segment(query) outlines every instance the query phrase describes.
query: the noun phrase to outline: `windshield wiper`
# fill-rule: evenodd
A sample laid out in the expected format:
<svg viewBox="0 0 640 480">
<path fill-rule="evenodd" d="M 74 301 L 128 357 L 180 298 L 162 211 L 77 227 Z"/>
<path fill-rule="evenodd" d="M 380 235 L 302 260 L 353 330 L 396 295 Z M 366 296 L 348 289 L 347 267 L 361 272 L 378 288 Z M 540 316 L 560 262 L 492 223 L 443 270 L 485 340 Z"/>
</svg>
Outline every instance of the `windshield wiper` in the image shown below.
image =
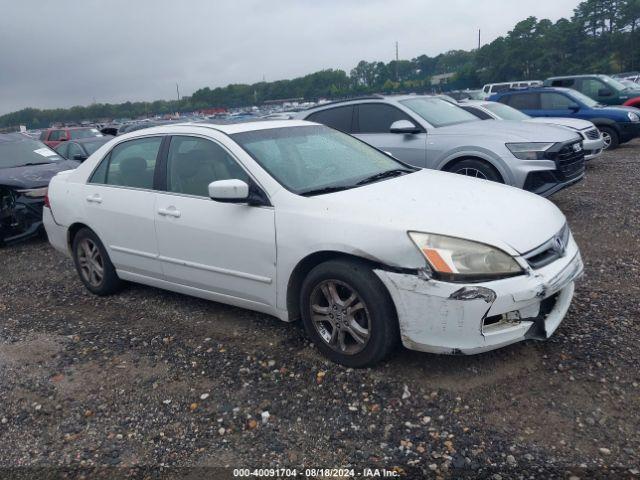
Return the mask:
<svg viewBox="0 0 640 480">
<path fill-rule="evenodd" d="M 382 179 L 396 177 L 408 173 L 412 173 L 416 170 L 410 170 L 405 168 L 399 169 L 394 169 L 378 173 L 365 178 L 356 183 L 358 185 L 362 185 L 374 182 Z"/>
<path fill-rule="evenodd" d="M 28 162 L 30 163 L 26 163 L 18 166 L 21 166 L 19 167 L 26 166 L 45 165 L 52 163 L 53 162 Z"/>
<path fill-rule="evenodd" d="M 356 185 L 343 185 L 341 186 L 330 186 L 313 189 L 308 190 L 300 192 L 299 191 L 299 195 L 304 196 L 311 196 L 330 193 L 347 190 L 354 187 Z"/>
</svg>

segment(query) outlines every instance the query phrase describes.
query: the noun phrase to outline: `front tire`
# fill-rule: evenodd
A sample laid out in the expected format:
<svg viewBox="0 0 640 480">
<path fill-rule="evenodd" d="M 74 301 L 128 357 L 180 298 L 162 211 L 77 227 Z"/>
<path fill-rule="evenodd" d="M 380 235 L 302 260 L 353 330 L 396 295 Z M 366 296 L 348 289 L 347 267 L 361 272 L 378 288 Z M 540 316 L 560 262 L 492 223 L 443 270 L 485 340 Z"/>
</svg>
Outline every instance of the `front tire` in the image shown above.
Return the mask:
<svg viewBox="0 0 640 480">
<path fill-rule="evenodd" d="M 620 143 L 620 139 L 618 134 L 615 129 L 610 127 L 602 126 L 598 127 L 603 137 L 604 143 L 605 143 L 603 149 L 606 150 L 612 150 L 617 149 Z"/>
<path fill-rule="evenodd" d="M 94 294 L 101 296 L 109 295 L 115 293 L 121 289 L 123 285 L 122 281 L 117 275 L 115 268 L 111 262 L 104 246 L 100 240 L 94 232 L 87 228 L 83 228 L 74 236 L 72 247 L 74 261 L 79 277 L 87 289 Z"/>
<path fill-rule="evenodd" d="M 503 181 L 498 171 L 494 167 L 483 161 L 472 159 L 466 159 L 454 163 L 446 169 L 449 172 L 496 182 L 503 183 Z"/>
<path fill-rule="evenodd" d="M 365 262 L 341 260 L 333 260 L 321 264 L 312 269 L 303 282 L 300 299 L 303 324 L 308 335 L 321 352 L 332 361 L 349 367 L 360 368 L 372 366 L 386 358 L 398 344 L 399 334 L 397 317 L 393 303 L 385 287 Z"/>
</svg>

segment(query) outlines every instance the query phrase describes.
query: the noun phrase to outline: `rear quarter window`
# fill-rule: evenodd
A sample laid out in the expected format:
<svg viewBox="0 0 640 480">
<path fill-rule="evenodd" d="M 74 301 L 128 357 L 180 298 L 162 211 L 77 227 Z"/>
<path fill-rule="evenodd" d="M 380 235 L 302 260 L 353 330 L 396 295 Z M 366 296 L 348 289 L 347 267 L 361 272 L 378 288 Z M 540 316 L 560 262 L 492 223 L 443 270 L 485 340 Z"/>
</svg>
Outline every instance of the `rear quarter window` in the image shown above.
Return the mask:
<svg viewBox="0 0 640 480">
<path fill-rule="evenodd" d="M 344 106 L 342 107 L 337 107 L 328 109 L 313 113 L 305 118 L 307 120 L 323 124 L 330 127 L 343 132 L 348 133 L 352 133 L 352 121 L 354 106 Z"/>
</svg>

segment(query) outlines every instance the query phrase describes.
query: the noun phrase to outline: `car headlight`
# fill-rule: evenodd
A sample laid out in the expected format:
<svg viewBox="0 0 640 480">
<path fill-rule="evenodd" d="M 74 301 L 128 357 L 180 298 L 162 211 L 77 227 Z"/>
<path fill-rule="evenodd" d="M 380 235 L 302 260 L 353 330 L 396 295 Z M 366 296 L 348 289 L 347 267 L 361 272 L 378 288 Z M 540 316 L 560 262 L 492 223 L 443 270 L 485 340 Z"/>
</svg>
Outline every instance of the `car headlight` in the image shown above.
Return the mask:
<svg viewBox="0 0 640 480">
<path fill-rule="evenodd" d="M 43 188 L 30 189 L 18 190 L 17 192 L 27 197 L 34 198 L 36 198 L 45 197 L 48 191 L 48 187 L 41 187 Z"/>
<path fill-rule="evenodd" d="M 627 115 L 630 121 L 632 122 L 636 122 L 640 121 L 640 116 L 637 114 L 633 112 L 628 112 Z"/>
<path fill-rule="evenodd" d="M 555 144 L 553 143 L 531 142 L 526 142 L 524 143 L 507 143 L 506 146 L 516 158 L 527 160 L 536 160 L 545 159 L 544 153 Z"/>
<path fill-rule="evenodd" d="M 417 232 L 408 232 L 411 239 L 424 256 L 437 278 L 447 281 L 474 281 L 493 280 L 523 274 L 523 269 L 512 256 L 497 248 L 482 243 L 441 235 Z"/>
</svg>

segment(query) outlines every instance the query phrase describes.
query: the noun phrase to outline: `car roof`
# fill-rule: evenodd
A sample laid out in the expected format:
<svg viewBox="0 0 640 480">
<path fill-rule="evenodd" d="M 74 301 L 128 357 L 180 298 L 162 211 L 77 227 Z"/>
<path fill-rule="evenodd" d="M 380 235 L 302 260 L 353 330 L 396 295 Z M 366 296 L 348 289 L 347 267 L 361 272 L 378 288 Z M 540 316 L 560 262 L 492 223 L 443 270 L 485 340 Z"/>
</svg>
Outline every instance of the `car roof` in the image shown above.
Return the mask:
<svg viewBox="0 0 640 480">
<path fill-rule="evenodd" d="M 547 78 L 547 81 L 552 80 L 569 79 L 574 78 L 578 78 L 599 77 L 603 77 L 608 75 L 598 74 L 580 74 L 578 75 L 572 75 L 556 76 Z"/>
<path fill-rule="evenodd" d="M 56 130 L 81 130 L 96 129 L 97 131 L 96 127 L 88 126 L 84 126 L 80 127 L 52 127 L 45 129 L 45 131 Z"/>
<path fill-rule="evenodd" d="M 513 89 L 502 92 L 498 92 L 493 95 L 501 96 L 514 94 L 529 93 L 554 92 L 561 92 L 570 93 L 575 91 L 574 89 L 563 87 L 550 87 L 545 86 L 541 87 L 534 87 Z"/>
<path fill-rule="evenodd" d="M 315 125 L 320 125 L 313 122 L 299 120 L 264 120 L 260 121 L 229 123 L 190 122 L 167 124 L 134 131 L 123 135 L 117 138 L 133 138 L 146 135 L 150 133 L 171 134 L 175 134 L 184 133 L 190 131 L 214 130 L 229 135 L 251 131 L 254 131 L 279 128 L 286 128 Z"/>
</svg>

